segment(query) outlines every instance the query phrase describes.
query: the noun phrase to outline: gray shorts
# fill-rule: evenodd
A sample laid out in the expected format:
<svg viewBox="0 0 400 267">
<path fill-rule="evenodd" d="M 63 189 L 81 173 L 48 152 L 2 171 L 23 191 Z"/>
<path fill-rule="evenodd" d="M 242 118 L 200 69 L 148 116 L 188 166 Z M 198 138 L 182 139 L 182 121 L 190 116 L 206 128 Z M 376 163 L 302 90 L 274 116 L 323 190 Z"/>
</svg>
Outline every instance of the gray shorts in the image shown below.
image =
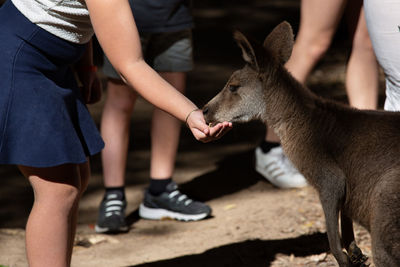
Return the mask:
<svg viewBox="0 0 400 267">
<path fill-rule="evenodd" d="M 183 30 L 185 31 L 161 33 L 152 33 L 140 34 L 143 54 L 146 61 L 150 66 L 158 72 L 187 72 L 193 70 L 193 55 L 191 30 Z M 104 63 L 102 69 L 103 73 L 110 78 L 121 79 L 105 55 L 104 57 Z"/>
</svg>

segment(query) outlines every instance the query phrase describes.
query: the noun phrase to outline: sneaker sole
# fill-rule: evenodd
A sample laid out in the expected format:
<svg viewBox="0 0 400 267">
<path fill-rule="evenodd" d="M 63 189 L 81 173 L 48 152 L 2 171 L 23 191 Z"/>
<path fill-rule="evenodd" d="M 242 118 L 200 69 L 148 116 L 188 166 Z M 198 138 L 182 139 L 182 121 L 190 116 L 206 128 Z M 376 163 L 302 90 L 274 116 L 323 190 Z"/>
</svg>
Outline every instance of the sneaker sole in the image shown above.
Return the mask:
<svg viewBox="0 0 400 267">
<path fill-rule="evenodd" d="M 107 227 L 101 227 L 96 224 L 95 227 L 95 232 L 98 233 L 119 233 L 128 232 L 129 228 L 128 226 L 118 227 L 120 228 L 115 229 L 111 229 Z"/>
<path fill-rule="evenodd" d="M 140 217 L 146 219 L 154 220 L 173 219 L 181 221 L 197 221 L 205 218 L 209 215 L 208 213 L 194 214 L 192 215 L 184 214 L 163 209 L 161 209 L 149 208 L 140 203 L 139 213 Z"/>
</svg>

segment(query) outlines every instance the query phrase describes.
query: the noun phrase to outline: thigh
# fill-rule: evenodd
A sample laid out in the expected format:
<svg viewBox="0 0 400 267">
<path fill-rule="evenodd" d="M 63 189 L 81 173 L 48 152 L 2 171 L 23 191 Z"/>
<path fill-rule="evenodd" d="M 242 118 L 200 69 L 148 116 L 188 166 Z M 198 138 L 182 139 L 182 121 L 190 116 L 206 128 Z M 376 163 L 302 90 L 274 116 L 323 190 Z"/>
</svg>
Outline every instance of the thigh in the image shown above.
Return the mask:
<svg viewBox="0 0 400 267">
<path fill-rule="evenodd" d="M 22 173 L 30 182 L 34 190 L 35 198 L 39 200 L 44 197 L 48 199 L 53 199 L 56 201 L 63 199 L 63 196 L 70 195 L 78 195 L 80 191 L 86 187 L 89 174 L 89 162 L 79 164 L 65 164 L 53 167 L 39 168 L 19 165 L 18 168 Z"/>
<path fill-rule="evenodd" d="M 331 0 L 327 1 L 315 0 L 301 0 L 301 16 L 300 23 L 301 27 L 300 29 L 305 36 L 309 36 L 309 38 L 319 38 L 323 37 L 331 39 L 336 30 L 338 24 L 342 16 L 348 0 Z"/>
</svg>

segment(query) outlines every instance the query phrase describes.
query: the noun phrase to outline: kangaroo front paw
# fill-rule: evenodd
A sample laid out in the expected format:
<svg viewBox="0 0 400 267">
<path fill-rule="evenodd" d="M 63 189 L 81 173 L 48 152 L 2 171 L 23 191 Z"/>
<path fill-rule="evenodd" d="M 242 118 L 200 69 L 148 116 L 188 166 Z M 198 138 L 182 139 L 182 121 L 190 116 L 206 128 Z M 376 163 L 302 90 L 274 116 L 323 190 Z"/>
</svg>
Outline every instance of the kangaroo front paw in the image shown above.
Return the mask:
<svg viewBox="0 0 400 267">
<path fill-rule="evenodd" d="M 348 253 L 349 255 L 350 261 L 353 267 L 366 267 L 370 265 L 368 264 L 367 263 L 368 257 L 363 254 L 360 248 L 356 245 L 354 241 L 350 244 Z"/>
</svg>

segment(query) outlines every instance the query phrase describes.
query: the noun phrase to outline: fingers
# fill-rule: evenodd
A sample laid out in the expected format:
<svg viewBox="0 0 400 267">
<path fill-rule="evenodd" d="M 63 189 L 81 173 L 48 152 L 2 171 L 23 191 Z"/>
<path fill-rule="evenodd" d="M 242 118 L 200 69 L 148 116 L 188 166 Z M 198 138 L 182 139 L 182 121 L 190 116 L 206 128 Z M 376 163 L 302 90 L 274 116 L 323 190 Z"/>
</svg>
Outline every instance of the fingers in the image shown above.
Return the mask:
<svg viewBox="0 0 400 267">
<path fill-rule="evenodd" d="M 221 137 L 231 129 L 232 129 L 232 123 L 228 122 L 222 122 L 224 123 L 219 123 L 213 127 L 210 128 L 210 136 L 214 137 L 214 138 L 218 139 Z"/>
<path fill-rule="evenodd" d="M 191 112 L 187 118 L 186 123 L 193 133 L 194 135 L 194 130 L 201 132 L 203 135 L 208 136 L 210 131 L 210 130 L 205 121 L 202 113 L 201 110 L 193 110 L 195 111 Z M 195 134 L 196 139 L 198 139 Z"/>
<path fill-rule="evenodd" d="M 226 134 L 226 133 L 232 129 L 232 125 L 230 123 L 230 126 L 228 126 L 221 128 L 221 130 L 217 133 L 216 137 L 219 138 L 220 138 Z"/>
<path fill-rule="evenodd" d="M 196 139 L 196 140 L 206 143 L 208 139 L 208 135 L 207 135 L 202 131 L 198 129 L 192 129 L 192 133 L 193 135 Z"/>
<path fill-rule="evenodd" d="M 232 129 L 232 122 L 225 122 L 219 123 L 212 127 L 208 126 L 205 121 L 201 110 L 194 110 L 190 112 L 186 119 L 186 123 L 191 130 L 195 138 L 200 141 L 206 143 L 220 138 L 224 135 L 230 130 Z"/>
<path fill-rule="evenodd" d="M 224 135 L 230 130 L 232 129 L 232 123 L 228 122 L 222 122 L 224 123 L 219 123 L 216 125 L 210 128 L 209 129 L 208 134 L 207 134 L 203 131 L 196 136 L 194 132 L 194 134 L 197 140 L 198 140 L 205 143 L 216 140 L 220 138 Z"/>
</svg>

